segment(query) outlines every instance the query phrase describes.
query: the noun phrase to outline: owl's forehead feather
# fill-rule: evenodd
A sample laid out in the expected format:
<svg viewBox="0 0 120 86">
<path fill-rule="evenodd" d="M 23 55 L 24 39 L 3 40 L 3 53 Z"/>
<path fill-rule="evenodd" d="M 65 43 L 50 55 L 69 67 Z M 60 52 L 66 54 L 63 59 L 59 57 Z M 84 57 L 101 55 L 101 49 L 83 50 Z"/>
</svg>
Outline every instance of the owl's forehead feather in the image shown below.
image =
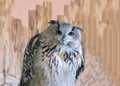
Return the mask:
<svg viewBox="0 0 120 86">
<path fill-rule="evenodd" d="M 74 25 L 70 24 L 67 23 L 61 22 L 59 23 L 61 28 L 73 28 L 73 26 Z"/>
<path fill-rule="evenodd" d="M 53 24 L 57 24 L 58 25 L 58 29 L 62 28 L 66 29 L 70 28 L 69 29 L 75 30 L 73 29 L 79 29 L 77 30 L 84 31 L 79 27 L 75 26 L 72 24 L 64 22 L 61 22 L 57 20 L 52 20 L 48 23 Z"/>
</svg>

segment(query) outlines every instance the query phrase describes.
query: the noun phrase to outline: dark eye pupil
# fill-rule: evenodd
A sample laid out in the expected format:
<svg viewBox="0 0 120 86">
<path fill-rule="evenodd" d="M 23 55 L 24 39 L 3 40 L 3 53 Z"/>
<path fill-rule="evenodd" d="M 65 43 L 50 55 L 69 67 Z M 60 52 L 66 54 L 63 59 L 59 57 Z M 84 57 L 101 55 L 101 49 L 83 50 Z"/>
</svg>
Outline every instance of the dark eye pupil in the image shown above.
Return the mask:
<svg viewBox="0 0 120 86">
<path fill-rule="evenodd" d="M 58 34 L 62 34 L 63 33 L 59 30 L 56 30 L 57 35 Z"/>
<path fill-rule="evenodd" d="M 73 36 L 74 34 L 74 32 L 70 32 L 69 35 Z"/>
</svg>

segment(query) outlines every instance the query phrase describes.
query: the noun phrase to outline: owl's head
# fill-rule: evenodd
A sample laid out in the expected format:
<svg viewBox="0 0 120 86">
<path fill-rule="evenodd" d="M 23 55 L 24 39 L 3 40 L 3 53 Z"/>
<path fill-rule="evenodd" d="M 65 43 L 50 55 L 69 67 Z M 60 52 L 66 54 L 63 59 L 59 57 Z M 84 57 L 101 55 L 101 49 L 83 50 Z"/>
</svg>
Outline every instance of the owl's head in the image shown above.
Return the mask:
<svg viewBox="0 0 120 86">
<path fill-rule="evenodd" d="M 62 45 L 71 47 L 76 46 L 77 48 L 77 44 L 78 46 L 81 41 L 81 32 L 84 31 L 80 28 L 71 24 L 61 22 L 53 20 L 52 20 L 49 22 L 50 24 L 46 31 L 47 31 L 47 35 L 50 37 L 52 37 L 53 41 L 57 41 Z"/>
</svg>

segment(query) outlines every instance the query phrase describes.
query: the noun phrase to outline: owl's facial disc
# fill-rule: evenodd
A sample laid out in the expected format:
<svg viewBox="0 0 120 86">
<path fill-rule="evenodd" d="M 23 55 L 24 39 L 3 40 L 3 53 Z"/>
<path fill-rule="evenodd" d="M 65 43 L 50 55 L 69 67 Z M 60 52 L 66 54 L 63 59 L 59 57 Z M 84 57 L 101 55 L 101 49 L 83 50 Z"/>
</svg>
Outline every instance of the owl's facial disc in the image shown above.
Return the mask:
<svg viewBox="0 0 120 86">
<path fill-rule="evenodd" d="M 55 30 L 55 34 L 56 34 L 55 38 L 59 41 L 61 45 L 68 46 L 70 47 L 76 43 L 74 43 L 75 41 L 74 42 L 75 38 L 74 38 L 76 33 L 75 32 L 75 31 L 70 30 L 72 29 L 62 28 L 64 29 L 59 29 Z"/>
<path fill-rule="evenodd" d="M 50 22 L 52 23 L 49 27 L 46 32 L 46 35 L 49 35 L 47 36 L 53 39 L 52 41 L 58 43 L 60 45 L 70 47 L 70 48 L 79 46 L 79 44 L 81 40 L 81 35 L 82 29 L 80 29 L 80 28 L 75 26 L 71 24 L 59 22 L 55 22 L 54 21 Z"/>
</svg>

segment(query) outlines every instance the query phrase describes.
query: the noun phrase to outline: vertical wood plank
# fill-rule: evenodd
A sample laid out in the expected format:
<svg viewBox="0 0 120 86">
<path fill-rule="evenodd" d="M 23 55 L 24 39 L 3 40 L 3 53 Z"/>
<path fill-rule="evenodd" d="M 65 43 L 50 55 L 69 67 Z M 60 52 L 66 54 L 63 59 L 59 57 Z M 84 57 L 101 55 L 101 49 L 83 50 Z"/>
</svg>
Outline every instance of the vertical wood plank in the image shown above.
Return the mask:
<svg viewBox="0 0 120 86">
<path fill-rule="evenodd" d="M 117 75 L 116 79 L 117 81 L 116 82 L 117 86 L 119 86 L 120 84 L 120 33 L 119 31 L 117 37 L 118 35 L 117 39 L 118 37 L 117 41 L 118 39 L 117 48 L 117 73 L 116 71 Z"/>
<path fill-rule="evenodd" d="M 104 64 L 105 66 L 106 64 L 106 62 L 107 58 L 106 60 L 107 54 L 107 45 L 106 47 L 107 43 L 107 37 L 108 33 L 106 28 L 104 31 L 105 36 L 104 34 L 103 38 L 105 39 L 102 39 L 102 60 Z"/>
<path fill-rule="evenodd" d="M 43 7 L 44 8 L 43 11 L 44 15 L 43 13 L 44 19 L 44 29 L 46 29 L 49 21 L 50 21 L 51 17 L 52 8 L 51 7 L 51 2 L 44 2 Z"/>
<path fill-rule="evenodd" d="M 96 49 L 96 23 L 95 14 L 96 0 L 92 0 L 91 5 L 91 23 L 90 21 L 91 27 L 90 26 L 91 32 L 91 43 L 90 41 L 91 45 L 90 44 L 91 47 L 90 52 L 91 50 L 92 55 L 95 55 Z"/>
<path fill-rule="evenodd" d="M 107 29 L 108 34 L 107 35 L 107 46 L 106 44 L 107 48 L 107 52 L 106 55 L 107 53 L 106 60 L 106 68 L 110 71 L 112 71 L 112 64 L 113 66 L 112 61 L 112 53 L 113 55 L 112 50 L 112 31 L 110 27 Z M 110 66 L 110 64 L 111 64 L 111 65 Z"/>
<path fill-rule="evenodd" d="M 58 15 L 57 18 L 59 21 L 64 22 L 65 22 L 65 16 L 61 15 Z"/>
</svg>

